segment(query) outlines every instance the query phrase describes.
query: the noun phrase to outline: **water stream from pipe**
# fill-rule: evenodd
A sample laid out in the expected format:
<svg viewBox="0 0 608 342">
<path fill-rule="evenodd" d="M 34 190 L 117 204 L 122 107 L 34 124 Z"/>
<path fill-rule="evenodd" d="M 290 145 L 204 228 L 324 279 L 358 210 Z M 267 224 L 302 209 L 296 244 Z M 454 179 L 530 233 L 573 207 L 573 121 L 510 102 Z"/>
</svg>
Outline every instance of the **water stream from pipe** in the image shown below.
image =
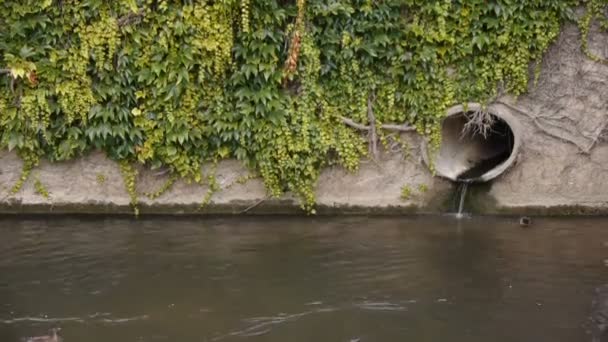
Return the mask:
<svg viewBox="0 0 608 342">
<path fill-rule="evenodd" d="M 457 195 L 456 197 L 458 201 L 457 204 L 457 211 L 456 216 L 459 218 L 463 217 L 464 208 L 464 204 L 466 199 L 467 189 L 468 191 L 469 182 L 465 181 L 461 181 L 458 186 L 457 189 Z"/>
</svg>

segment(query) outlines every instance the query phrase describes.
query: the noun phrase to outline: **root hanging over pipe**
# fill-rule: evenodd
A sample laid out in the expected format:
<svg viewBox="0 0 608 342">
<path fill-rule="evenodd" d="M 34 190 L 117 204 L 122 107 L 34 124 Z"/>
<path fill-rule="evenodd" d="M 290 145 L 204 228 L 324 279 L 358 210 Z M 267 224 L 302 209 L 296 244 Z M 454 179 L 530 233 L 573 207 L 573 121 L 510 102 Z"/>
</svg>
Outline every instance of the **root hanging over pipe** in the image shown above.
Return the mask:
<svg viewBox="0 0 608 342">
<path fill-rule="evenodd" d="M 486 108 L 478 104 L 470 104 L 466 106 L 458 106 L 451 108 L 442 123 L 441 131 L 442 139 L 440 150 L 431 157 L 425 147 L 423 151 L 423 157 L 428 166 L 433 164 L 438 175 L 454 181 L 479 182 L 484 182 L 494 178 L 503 173 L 508 167 L 514 163 L 521 140 L 520 134 L 521 130 L 516 119 L 502 107 L 498 108 L 494 106 Z"/>
</svg>

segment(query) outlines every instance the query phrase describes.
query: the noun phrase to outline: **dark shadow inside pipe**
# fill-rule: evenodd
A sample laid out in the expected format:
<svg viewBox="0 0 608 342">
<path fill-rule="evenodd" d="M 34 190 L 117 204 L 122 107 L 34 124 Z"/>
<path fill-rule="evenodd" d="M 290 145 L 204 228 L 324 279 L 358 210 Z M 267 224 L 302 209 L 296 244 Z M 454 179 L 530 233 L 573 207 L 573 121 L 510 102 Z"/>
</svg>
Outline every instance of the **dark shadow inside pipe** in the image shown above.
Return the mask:
<svg viewBox="0 0 608 342">
<path fill-rule="evenodd" d="M 492 114 L 488 114 L 490 119 L 486 124 L 484 131 L 477 126 L 468 124 L 472 113 L 463 114 L 447 117 L 443 122 L 442 149 L 440 155 L 447 158 L 446 164 L 453 163 L 457 173 L 456 180 L 467 182 L 479 181 L 483 175 L 506 161 L 513 154 L 514 144 L 514 135 L 512 130 L 504 120 Z"/>
</svg>

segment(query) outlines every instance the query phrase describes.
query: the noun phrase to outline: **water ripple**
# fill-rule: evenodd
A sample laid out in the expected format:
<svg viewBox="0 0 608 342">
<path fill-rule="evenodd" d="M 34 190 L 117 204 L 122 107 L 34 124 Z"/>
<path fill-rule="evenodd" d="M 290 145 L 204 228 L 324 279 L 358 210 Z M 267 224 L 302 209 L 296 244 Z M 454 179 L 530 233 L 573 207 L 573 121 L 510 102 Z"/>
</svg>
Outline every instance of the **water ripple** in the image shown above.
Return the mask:
<svg viewBox="0 0 608 342">
<path fill-rule="evenodd" d="M 52 318 L 42 317 L 31 317 L 27 316 L 25 317 L 21 317 L 10 319 L 0 319 L 0 323 L 7 324 L 12 324 L 22 322 L 50 323 L 71 322 L 85 323 L 84 319 L 77 317 Z"/>
<path fill-rule="evenodd" d="M 114 324 L 119 323 L 125 323 L 135 321 L 145 320 L 149 318 L 149 315 L 144 315 L 122 318 L 96 318 L 98 317 L 102 317 L 110 315 L 106 313 L 95 313 L 85 318 L 77 317 L 60 317 L 56 318 L 42 317 L 34 317 L 30 316 L 14 318 L 10 319 L 0 319 L 0 323 L 5 324 L 13 324 L 23 322 L 48 323 L 64 323 L 69 322 L 84 323 L 93 322 L 110 323 Z"/>
<path fill-rule="evenodd" d="M 305 311 L 300 313 L 290 314 L 281 313 L 276 316 L 251 317 L 243 320 L 246 323 L 253 324 L 243 329 L 234 331 L 213 338 L 212 341 L 216 341 L 231 337 L 247 337 L 263 335 L 271 331 L 273 326 L 281 324 L 295 321 L 305 316 L 308 316 L 314 314 L 336 311 L 338 309 L 327 307 L 329 308 L 320 308 L 316 310 Z"/>
<path fill-rule="evenodd" d="M 361 303 L 356 303 L 355 306 L 361 309 L 367 310 L 380 311 L 404 311 L 408 309 L 401 305 L 396 303 L 384 302 L 372 302 L 366 301 Z"/>
</svg>

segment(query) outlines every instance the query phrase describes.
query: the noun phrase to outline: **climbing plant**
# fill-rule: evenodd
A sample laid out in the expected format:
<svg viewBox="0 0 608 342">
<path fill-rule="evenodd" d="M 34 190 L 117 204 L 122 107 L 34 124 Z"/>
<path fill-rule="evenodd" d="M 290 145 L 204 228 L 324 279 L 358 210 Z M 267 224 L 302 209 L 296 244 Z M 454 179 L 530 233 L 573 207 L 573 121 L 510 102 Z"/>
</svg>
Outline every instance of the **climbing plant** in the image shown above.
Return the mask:
<svg viewBox="0 0 608 342">
<path fill-rule="evenodd" d="M 581 43 L 582 49 L 586 56 L 593 60 L 604 64 L 608 64 L 606 57 L 601 57 L 591 52 L 588 43 L 588 37 L 592 22 L 596 19 L 599 21 L 599 25 L 602 30 L 607 31 L 608 29 L 608 16 L 607 9 L 608 1 L 604 0 L 589 0 L 586 5 L 586 13 L 579 19 L 578 23 L 581 33 Z"/>
<path fill-rule="evenodd" d="M 606 0 L 427 0 L 213 0 L 0 0 L 0 148 L 15 150 L 25 161 L 22 177 L 12 190 L 17 192 L 41 157 L 56 161 L 73 159 L 93 149 L 101 149 L 120 163 L 132 201 L 136 207 L 134 162 L 153 168 L 167 167 L 174 176 L 161 190 L 149 194 L 154 198 L 171 186 L 176 177 L 218 188 L 213 178 L 201 174 L 202 164 L 226 158 L 237 158 L 260 174 L 272 196 L 291 190 L 299 196 L 304 209 L 314 211 L 314 186 L 324 165 L 338 164 L 353 172 L 366 152 L 375 153 L 376 140 L 388 129 L 413 129 L 427 136 L 435 147 L 439 142 L 439 124 L 448 106 L 469 101 L 487 102 L 502 91 L 517 95 L 527 91 L 530 62 L 540 60 L 544 51 L 557 36 L 563 22 L 574 17 L 574 8 L 586 5 L 588 14 L 578 21 L 586 41 L 589 22 L 605 13 Z"/>
</svg>

